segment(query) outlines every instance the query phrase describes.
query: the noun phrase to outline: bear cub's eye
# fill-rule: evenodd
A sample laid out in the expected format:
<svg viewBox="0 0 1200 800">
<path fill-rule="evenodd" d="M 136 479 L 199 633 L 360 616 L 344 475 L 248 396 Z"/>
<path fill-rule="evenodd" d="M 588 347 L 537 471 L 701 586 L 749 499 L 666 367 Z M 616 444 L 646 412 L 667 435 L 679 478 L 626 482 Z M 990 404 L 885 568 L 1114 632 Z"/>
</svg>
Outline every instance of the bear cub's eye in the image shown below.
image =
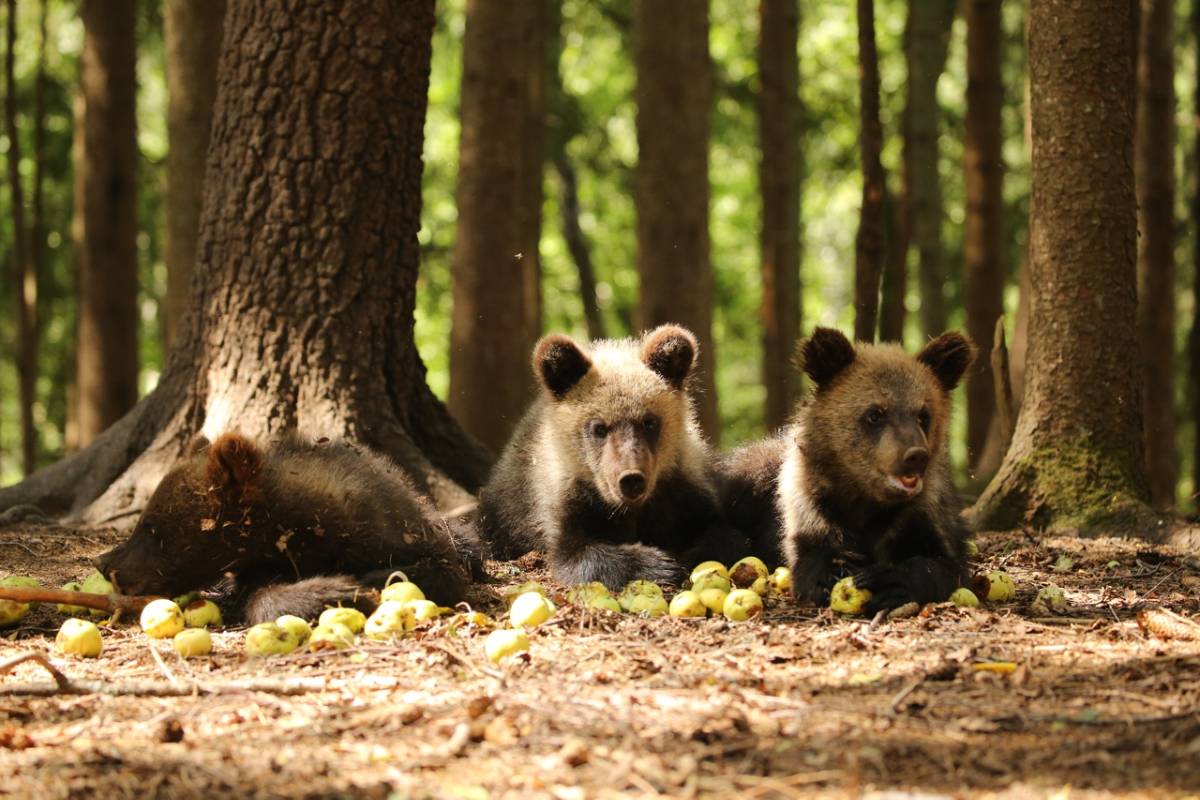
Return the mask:
<svg viewBox="0 0 1200 800">
<path fill-rule="evenodd" d="M 884 420 L 886 416 L 886 412 L 881 406 L 873 405 L 867 409 L 862 418 L 865 425 L 872 428 L 878 427 Z"/>
<path fill-rule="evenodd" d="M 930 411 L 927 407 L 923 407 L 918 414 L 918 421 L 920 426 L 926 434 L 928 434 L 931 426 L 932 419 Z"/>
<path fill-rule="evenodd" d="M 609 430 L 607 425 L 603 422 L 599 420 L 593 420 L 587 424 L 587 432 L 592 438 L 599 439 L 605 439 Z"/>
<path fill-rule="evenodd" d="M 649 436 L 653 436 L 659 432 L 661 425 L 661 420 L 657 415 L 649 414 L 642 420 L 642 425 L 644 433 Z"/>
</svg>

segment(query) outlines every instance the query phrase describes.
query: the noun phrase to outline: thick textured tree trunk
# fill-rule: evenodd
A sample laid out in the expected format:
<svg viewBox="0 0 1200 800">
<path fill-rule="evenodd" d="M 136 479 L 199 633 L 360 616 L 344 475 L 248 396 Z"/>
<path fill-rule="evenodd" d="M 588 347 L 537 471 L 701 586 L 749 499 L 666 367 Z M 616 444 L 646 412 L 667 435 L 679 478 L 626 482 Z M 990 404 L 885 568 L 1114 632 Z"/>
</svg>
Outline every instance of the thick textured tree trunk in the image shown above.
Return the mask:
<svg viewBox="0 0 1200 800">
<path fill-rule="evenodd" d="M 715 442 L 720 434 L 715 375 L 717 357 L 712 336 L 713 284 L 708 223 L 709 190 L 708 149 L 712 100 L 712 72 L 708 48 L 708 0 L 634 0 L 633 36 L 636 76 L 637 130 L 639 153 L 635 179 L 635 201 L 637 217 L 637 265 L 640 282 L 638 325 L 644 329 L 672 321 L 690 328 L 700 339 L 700 361 L 695 388 L 700 421 L 707 436 Z"/>
<path fill-rule="evenodd" d="M 542 196 L 542 153 L 545 4 L 541 2 L 497 3 L 486 0 L 471 0 L 467 3 L 461 109 L 462 126 L 457 193 L 458 217 L 453 259 L 453 313 L 451 339 L 449 408 L 466 430 L 495 451 L 502 447 L 534 395 L 529 363 L 530 352 L 540 329 L 538 250 Z"/>
<path fill-rule="evenodd" d="M 860 154 L 863 177 L 863 187 L 860 222 L 856 240 L 855 286 L 855 339 L 862 341 L 873 342 L 877 323 L 880 279 L 883 267 L 884 246 L 886 178 L 881 161 L 883 135 L 880 117 L 880 80 L 874 26 L 874 0 L 857 0 L 857 11 L 860 81 Z"/>
<path fill-rule="evenodd" d="M 941 333 L 947 328 L 947 312 L 945 296 L 946 273 L 942 237 L 943 204 L 939 170 L 939 143 L 941 112 L 937 97 L 937 84 L 945 66 L 950 28 L 954 18 L 954 3 L 946 0 L 909 0 L 907 63 L 908 67 L 906 125 L 908 138 L 907 159 L 911 171 L 908 196 L 911 239 L 918 252 L 918 274 L 921 301 L 920 317 L 924 334 L 929 338 Z"/>
<path fill-rule="evenodd" d="M 1135 166 L 1139 216 L 1138 265 L 1139 309 L 1138 321 L 1143 385 L 1147 468 L 1151 502 L 1157 509 L 1174 507 L 1177 474 L 1176 429 L 1174 394 L 1175 295 L 1174 174 L 1175 121 L 1173 16 L 1176 5 L 1170 0 L 1141 0 L 1141 16 L 1139 25 L 1137 121 L 1135 139 Z"/>
<path fill-rule="evenodd" d="M 1148 509 L 1141 421 L 1142 407 L 1136 333 L 1136 221 L 1132 151 L 1134 116 L 1134 75 L 1133 4 L 1127 0 L 1100 0 L 1085 4 L 1064 0 L 1031 0 L 1029 33 L 1033 137 L 1029 347 L 1024 400 L 1013 442 L 998 473 L 976 505 L 977 521 L 987 528 L 1009 528 L 1024 522 L 1049 530 L 1153 534 L 1154 517 Z"/>
<path fill-rule="evenodd" d="M 968 0 L 965 5 L 967 28 L 967 94 L 965 164 L 966 214 L 964 244 L 964 282 L 968 333 L 986 356 L 992 350 L 995 322 L 1003 313 L 1003 294 L 1007 273 L 1003 194 L 1004 165 L 1002 156 L 1003 132 L 1001 117 L 1003 90 L 1001 75 L 1002 34 L 1001 0 Z M 972 468 L 980 467 L 995 413 L 995 388 L 988 358 L 979 358 L 968 374 L 966 391 L 968 460 Z"/>
<path fill-rule="evenodd" d="M 205 162 L 217 85 L 217 72 L 226 0 L 167 0 L 163 8 L 168 90 L 168 132 L 169 146 L 166 162 L 166 239 L 167 293 L 165 299 L 165 336 L 168 347 L 173 343 L 180 319 L 187 309 L 190 285 L 196 257 L 203 191 Z"/>
<path fill-rule="evenodd" d="M 1189 348 L 1193 435 L 1192 475 L 1193 479 L 1193 509 L 1200 513 L 1200 246 L 1193 246 L 1193 315 L 1189 341 Z M 1193 116 L 1193 156 L 1197 169 L 1196 183 L 1192 186 L 1191 213 L 1194 241 L 1200 242 L 1200 66 L 1194 79 Z M 1192 4 L 1191 23 L 1192 45 L 1195 53 L 1200 53 L 1200 1 Z M 1200 65 L 1200 57 L 1196 63 Z"/>
<path fill-rule="evenodd" d="M 342 8 L 316 2 L 289 8 L 269 0 L 233 0 L 228 4 L 192 301 L 157 389 L 86 450 L 0 492 L 0 508 L 29 501 L 51 511 L 74 509 L 87 521 L 135 513 L 194 433 L 236 428 L 250 437 L 294 428 L 310 436 L 346 437 L 393 457 L 444 507 L 463 502 L 487 475 L 488 453 L 463 433 L 428 388 L 412 335 L 418 260 L 422 142 L 434 18 L 433 0 L 366 0 Z"/>
<path fill-rule="evenodd" d="M 797 44 L 799 29 L 799 0 L 761 0 L 760 11 L 759 72 L 760 76 L 759 115 L 761 156 L 759 173 L 762 198 L 762 290 L 761 313 L 763 328 L 763 380 L 766 391 L 765 424 L 769 431 L 782 426 L 792 412 L 799 393 L 799 371 L 794 368 L 792 359 L 801 328 L 801 299 L 799 210 L 802 171 L 800 142 L 799 71 Z"/>
<path fill-rule="evenodd" d="M 77 343 L 77 377 L 80 445 L 87 445 L 137 403 L 139 366 L 136 189 L 137 183 L 136 98 L 136 0 L 81 0 L 80 12 L 84 25 L 84 43 L 80 70 L 84 104 L 82 160 L 74 165 L 82 207 L 82 250 L 79 254 L 79 297 Z"/>
<path fill-rule="evenodd" d="M 17 336 L 16 359 L 18 382 L 18 397 L 21 431 L 21 463 L 24 474 L 29 475 L 35 468 L 37 437 L 33 417 L 38 371 L 38 350 L 39 332 L 37 300 L 39 276 L 38 265 L 32 258 L 29 231 L 26 226 L 24 194 L 20 172 L 21 149 L 17 118 L 17 91 L 15 78 L 16 0 L 8 0 L 5 59 L 5 125 L 8 141 L 7 158 L 13 238 L 11 262 L 15 267 L 14 293 L 17 301 Z"/>
</svg>

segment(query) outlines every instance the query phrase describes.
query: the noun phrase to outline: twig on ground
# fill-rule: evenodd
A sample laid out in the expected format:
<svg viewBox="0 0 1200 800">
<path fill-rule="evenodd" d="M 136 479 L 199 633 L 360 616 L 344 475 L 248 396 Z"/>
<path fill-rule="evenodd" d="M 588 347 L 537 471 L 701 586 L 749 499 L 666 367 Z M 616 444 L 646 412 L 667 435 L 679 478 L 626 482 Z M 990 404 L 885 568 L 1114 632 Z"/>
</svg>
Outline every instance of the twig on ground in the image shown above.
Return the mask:
<svg viewBox="0 0 1200 800">
<path fill-rule="evenodd" d="M 55 680 L 59 690 L 67 690 L 71 685 L 70 679 L 50 662 L 46 656 L 40 653 L 29 652 L 13 658 L 0 664 L 0 675 L 6 674 L 20 664 L 29 661 L 37 663 L 47 670 Z"/>
</svg>

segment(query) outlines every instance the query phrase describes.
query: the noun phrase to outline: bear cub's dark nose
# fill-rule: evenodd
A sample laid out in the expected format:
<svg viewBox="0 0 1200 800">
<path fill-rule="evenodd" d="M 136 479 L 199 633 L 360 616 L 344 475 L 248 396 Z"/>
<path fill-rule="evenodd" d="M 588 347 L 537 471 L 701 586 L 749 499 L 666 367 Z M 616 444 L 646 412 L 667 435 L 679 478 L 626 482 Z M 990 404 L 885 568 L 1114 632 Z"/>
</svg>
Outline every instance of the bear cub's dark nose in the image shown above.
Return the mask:
<svg viewBox="0 0 1200 800">
<path fill-rule="evenodd" d="M 644 476 L 639 472 L 628 472 L 621 475 L 619 479 L 619 485 L 621 493 L 626 500 L 635 500 L 642 496 L 646 489 L 646 481 Z"/>
<path fill-rule="evenodd" d="M 930 458 L 930 453 L 925 447 L 912 447 L 906 451 L 902 464 L 902 474 L 906 476 L 918 476 L 923 475 L 928 465 Z"/>
</svg>

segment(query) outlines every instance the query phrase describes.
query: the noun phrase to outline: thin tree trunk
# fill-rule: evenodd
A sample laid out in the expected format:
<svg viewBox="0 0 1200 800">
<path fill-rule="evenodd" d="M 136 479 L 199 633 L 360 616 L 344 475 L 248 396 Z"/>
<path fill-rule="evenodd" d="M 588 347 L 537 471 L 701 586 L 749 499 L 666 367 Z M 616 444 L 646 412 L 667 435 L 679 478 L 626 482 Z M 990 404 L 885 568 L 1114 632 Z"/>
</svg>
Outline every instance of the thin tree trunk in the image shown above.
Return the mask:
<svg viewBox="0 0 1200 800">
<path fill-rule="evenodd" d="M 254 0 L 232 0 L 228 3 L 192 301 L 156 390 L 88 448 L 0 492 L 0 509 L 26 501 L 50 511 L 73 510 L 87 522 L 135 512 L 197 431 L 212 435 L 233 427 L 253 437 L 284 431 L 358 441 L 395 460 L 444 508 L 462 503 L 484 478 L 491 463 L 486 451 L 464 434 L 428 388 L 412 335 L 419 253 L 421 158 L 434 15 L 433 0 L 366 0 L 342 7 L 316 2 L 291 7 Z"/>
<path fill-rule="evenodd" d="M 1003 134 L 1001 115 L 1003 92 L 1001 73 L 1002 35 L 1001 0 L 968 0 L 965 7 L 967 26 L 967 94 L 965 160 L 966 213 L 964 243 L 965 300 L 968 332 L 984 354 L 992 352 L 995 323 L 1003 313 L 1003 292 L 1007 275 L 1003 193 L 1004 167 L 1002 154 Z M 979 358 L 969 372 L 967 384 L 967 431 L 968 461 L 972 468 L 979 469 L 995 413 L 995 386 L 988 358 Z"/>
<path fill-rule="evenodd" d="M 1141 0 L 1139 31 L 1138 90 L 1135 154 L 1140 237 L 1138 241 L 1139 331 L 1144 399 L 1147 468 L 1151 501 L 1156 508 L 1168 509 L 1174 506 L 1177 475 L 1176 432 L 1174 397 L 1175 290 L 1174 235 L 1174 146 L 1174 3 L 1169 0 Z"/>
<path fill-rule="evenodd" d="M 1149 535 L 1157 519 L 1147 507 L 1136 330 L 1136 220 L 1132 150 L 1135 111 L 1133 5 L 1129 0 L 1098 0 L 1085 4 L 1060 0 L 1031 0 L 1029 34 L 1033 136 L 1032 170 L 1031 307 L 1025 396 L 1013 442 L 998 473 L 976 505 L 976 518 L 983 528 L 1010 528 L 1023 522 L 1048 530 Z"/>
<path fill-rule="evenodd" d="M 581 300 L 589 338 L 594 340 L 606 338 L 606 328 L 598 301 L 595 275 L 590 253 L 591 249 L 586 236 L 580 224 L 580 209 L 576 174 L 564 147 L 554 155 L 554 164 L 561 188 L 560 203 L 563 236 L 578 273 Z"/>
<path fill-rule="evenodd" d="M 920 315 L 923 331 L 927 337 L 936 336 L 946 330 L 948 317 L 945 296 L 946 271 L 942 238 L 943 202 L 939 171 L 939 143 L 941 112 L 937 97 L 937 84 L 945 66 L 950 28 L 954 18 L 954 3 L 946 0 L 909 0 L 908 42 L 907 57 L 908 67 L 906 125 L 909 138 L 908 163 L 911 173 L 908 198 L 912 242 L 918 250 L 918 274 L 921 300 Z"/>
<path fill-rule="evenodd" d="M 898 192 L 887 191 L 885 198 L 885 257 L 880 292 L 879 323 L 879 341 L 903 342 L 906 316 L 908 230 L 906 205 L 907 189 L 906 168 L 901 168 L 901 185 Z"/>
<path fill-rule="evenodd" d="M 637 217 L 637 264 L 640 281 L 638 325 L 645 328 L 672 321 L 690 328 L 701 341 L 697 402 L 701 426 L 710 440 L 718 442 L 720 432 L 715 376 L 716 355 L 712 333 L 713 284 L 708 223 L 709 186 L 708 173 L 708 149 L 712 103 L 712 73 L 708 49 L 708 0 L 634 0 L 634 51 L 639 155 L 635 178 L 635 202 Z"/>
<path fill-rule="evenodd" d="M 167 0 L 163 8 L 168 92 L 168 133 L 169 147 L 166 160 L 166 241 L 167 291 L 165 299 L 165 338 L 168 348 L 173 342 L 180 318 L 187 308 L 190 284 L 194 268 L 203 192 L 205 160 L 211 127 L 217 80 L 217 72 L 226 2 L 222 0 Z"/>
<path fill-rule="evenodd" d="M 84 161 L 85 102 L 82 86 L 72 96 L 72 137 L 71 160 L 73 174 L 72 183 L 72 211 L 70 227 L 74 271 L 71 284 L 74 306 L 77 310 L 82 308 L 81 290 L 83 267 L 85 255 L 84 190 L 81 172 Z M 66 400 L 64 431 L 64 448 L 69 455 L 78 452 L 83 446 L 80 424 L 81 402 L 79 388 L 78 350 L 79 338 L 78 334 L 79 316 L 77 312 L 76 319 L 76 330 L 70 346 L 68 363 L 65 370 Z"/>
<path fill-rule="evenodd" d="M 883 266 L 884 244 L 886 177 L 881 163 L 882 129 L 880 118 L 880 82 L 874 26 L 874 0 L 857 0 L 860 83 L 860 153 L 863 176 L 863 190 L 860 222 L 856 240 L 855 289 L 855 338 L 861 341 L 873 341 L 876 328 L 880 279 Z"/>
<path fill-rule="evenodd" d="M 799 0 L 761 0 L 760 11 L 759 72 L 762 86 L 759 96 L 759 116 L 761 155 L 759 175 L 763 206 L 761 238 L 762 264 L 763 381 L 766 389 L 765 424 L 769 431 L 784 425 L 799 395 L 799 373 L 791 362 L 801 328 L 801 301 L 799 208 L 801 189 L 801 171 L 798 38 L 799 30 Z"/>
<path fill-rule="evenodd" d="M 453 260 L 454 296 L 451 339 L 449 408 L 466 430 L 495 451 L 503 446 L 533 396 L 528 357 L 540 328 L 538 249 L 542 195 L 542 145 L 544 49 L 545 26 L 543 2 L 497 3 L 486 0 L 469 0 L 467 5 L 461 111 L 462 127 L 457 194 L 458 216 Z"/>
<path fill-rule="evenodd" d="M 33 471 L 36 458 L 36 431 L 33 420 L 37 378 L 38 340 L 37 299 L 39 277 L 36 264 L 31 258 L 29 232 L 26 226 L 24 193 L 20 172 L 21 150 L 17 118 L 17 93 L 15 76 L 16 0 L 8 0 L 5 60 L 5 121 L 9 146 L 7 157 L 13 237 L 12 262 L 15 266 L 15 294 L 17 301 L 17 351 L 18 395 L 21 425 L 21 462 L 26 476 Z"/>
<path fill-rule="evenodd" d="M 84 25 L 84 43 L 80 69 L 84 102 L 83 160 L 75 165 L 75 178 L 82 190 L 82 251 L 78 253 L 80 297 L 77 338 L 77 374 L 80 445 L 86 445 L 135 406 L 138 396 L 138 305 L 136 189 L 137 183 L 136 98 L 136 0 L 81 0 L 80 12 Z"/>
</svg>

